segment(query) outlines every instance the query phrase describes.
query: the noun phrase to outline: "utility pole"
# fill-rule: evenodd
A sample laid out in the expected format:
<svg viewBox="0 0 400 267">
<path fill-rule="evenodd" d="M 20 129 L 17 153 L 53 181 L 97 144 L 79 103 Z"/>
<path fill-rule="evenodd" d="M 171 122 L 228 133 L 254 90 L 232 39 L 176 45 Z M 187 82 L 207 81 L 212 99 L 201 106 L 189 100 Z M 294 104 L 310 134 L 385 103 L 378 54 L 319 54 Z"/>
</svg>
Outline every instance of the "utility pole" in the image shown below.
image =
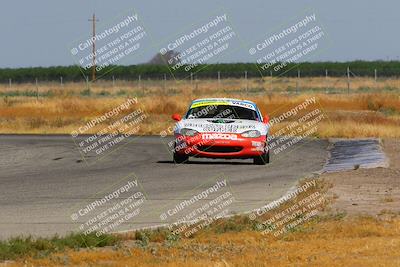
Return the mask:
<svg viewBox="0 0 400 267">
<path fill-rule="evenodd" d="M 86 87 L 88 91 L 90 90 L 89 85 L 89 80 L 88 76 L 85 77 L 86 81 Z"/>
<path fill-rule="evenodd" d="M 248 90 L 248 78 L 247 80 L 248 76 L 247 74 L 249 73 L 246 71 L 245 72 L 245 78 L 246 86 L 245 84 L 246 88 L 245 86 L 246 90 L 247 93 Z"/>
<path fill-rule="evenodd" d="M 91 22 L 92 22 L 92 59 L 92 82 L 94 82 L 96 78 L 96 62 L 95 49 L 95 45 L 96 27 L 96 21 L 98 21 L 95 16 L 95 13 L 93 13 L 92 19 L 87 20 Z"/>
<path fill-rule="evenodd" d="M 348 66 L 347 68 L 347 83 L 348 95 L 350 92 L 350 70 Z"/>
<path fill-rule="evenodd" d="M 142 89 L 143 93 L 144 96 L 145 90 L 144 86 L 142 87 L 141 79 L 141 75 L 139 73 L 138 80 L 138 84 L 139 90 Z"/>
<path fill-rule="evenodd" d="M 38 78 L 35 78 L 36 90 L 37 101 L 39 98 L 39 91 L 38 82 Z"/>
<path fill-rule="evenodd" d="M 297 73 L 296 88 L 296 94 L 300 93 L 299 92 L 299 88 L 300 76 L 300 70 L 298 69 Z"/>
<path fill-rule="evenodd" d="M 273 74 L 271 70 L 270 73 L 270 88 L 271 94 L 273 89 L 273 83 L 272 85 L 273 79 Z"/>
<path fill-rule="evenodd" d="M 329 86 L 328 81 L 328 71 L 326 68 L 325 72 L 325 76 L 326 88 L 325 92 L 326 90 L 326 94 L 328 94 L 328 84 Z"/>
</svg>

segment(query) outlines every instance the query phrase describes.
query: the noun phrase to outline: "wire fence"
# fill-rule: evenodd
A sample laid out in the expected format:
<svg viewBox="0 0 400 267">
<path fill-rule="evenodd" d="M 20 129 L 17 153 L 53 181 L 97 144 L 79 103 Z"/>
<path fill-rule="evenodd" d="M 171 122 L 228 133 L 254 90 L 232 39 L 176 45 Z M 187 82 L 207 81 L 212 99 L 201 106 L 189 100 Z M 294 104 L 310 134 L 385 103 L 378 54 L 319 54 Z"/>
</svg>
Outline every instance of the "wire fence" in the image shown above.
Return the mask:
<svg viewBox="0 0 400 267">
<path fill-rule="evenodd" d="M 78 88 L 80 95 L 90 95 L 92 89 L 95 94 L 106 95 L 121 94 L 121 90 L 132 90 L 143 94 L 157 92 L 166 93 L 177 92 L 183 90 L 217 90 L 246 93 L 251 94 L 274 93 L 293 93 L 297 94 L 310 92 L 331 94 L 338 93 L 389 92 L 400 92 L 400 80 L 396 77 L 380 77 L 376 68 L 373 76 L 360 76 L 348 68 L 341 76 L 330 76 L 329 69 L 324 69 L 325 76 L 309 77 L 303 77 L 300 69 L 297 70 L 297 76 L 284 76 L 286 75 L 274 76 L 271 71 L 269 76 L 264 77 L 251 75 L 247 71 L 243 71 L 241 76 L 233 77 L 224 77 L 224 73 L 217 71 L 214 78 L 207 78 L 198 73 L 190 73 L 183 79 L 178 79 L 170 74 L 165 73 L 158 75 L 138 75 L 129 79 L 120 79 L 116 76 L 112 74 L 111 79 L 99 79 L 93 82 L 86 78 L 80 81 L 66 81 L 63 76 L 60 76 L 58 81 L 39 80 L 37 77 L 31 82 L 22 82 L 14 81 L 10 78 L 7 83 L 0 84 L 0 96 L 16 96 L 21 95 L 34 97 L 51 96 L 51 90 L 68 90 L 72 88 Z"/>
</svg>

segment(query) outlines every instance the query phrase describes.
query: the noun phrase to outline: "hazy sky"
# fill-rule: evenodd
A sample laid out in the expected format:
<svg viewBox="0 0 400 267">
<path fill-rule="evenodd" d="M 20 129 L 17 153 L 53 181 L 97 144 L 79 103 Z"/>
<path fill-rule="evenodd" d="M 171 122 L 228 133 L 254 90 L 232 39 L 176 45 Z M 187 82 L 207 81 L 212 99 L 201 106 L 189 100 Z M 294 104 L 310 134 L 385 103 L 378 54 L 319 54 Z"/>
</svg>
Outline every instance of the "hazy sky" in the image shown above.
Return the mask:
<svg viewBox="0 0 400 267">
<path fill-rule="evenodd" d="M 384 59 L 399 59 L 400 53 L 400 15 L 400 2 L 395 0 L 372 1 L 360 0 L 343 0 L 327 1 L 319 0 L 265 1 L 261 0 L 231 1 L 206 0 L 198 1 L 179 0 L 161 1 L 148 0 L 140 1 L 117 0 L 113 1 L 99 0 L 72 0 L 66 1 L 44 0 L 2 0 L 0 11 L 1 38 L 0 67 L 15 67 L 68 65 L 75 64 L 70 52 L 71 42 L 91 34 L 91 25 L 88 20 L 94 11 L 99 19 L 98 27 L 107 26 L 111 20 L 130 9 L 135 9 L 154 43 L 158 43 L 178 33 L 193 24 L 206 19 L 218 10 L 225 11 L 236 32 L 245 44 L 251 44 L 265 37 L 271 30 L 287 25 L 290 20 L 304 14 L 304 10 L 313 10 L 330 39 L 330 45 L 325 47 L 312 60 L 324 60 L 343 61 L 359 59 L 369 60 Z M 215 60 L 219 62 L 252 62 L 248 49 L 243 49 L 238 46 L 236 51 Z M 157 46 L 149 46 L 136 57 L 124 64 L 134 64 L 148 61 L 158 50 Z"/>
</svg>

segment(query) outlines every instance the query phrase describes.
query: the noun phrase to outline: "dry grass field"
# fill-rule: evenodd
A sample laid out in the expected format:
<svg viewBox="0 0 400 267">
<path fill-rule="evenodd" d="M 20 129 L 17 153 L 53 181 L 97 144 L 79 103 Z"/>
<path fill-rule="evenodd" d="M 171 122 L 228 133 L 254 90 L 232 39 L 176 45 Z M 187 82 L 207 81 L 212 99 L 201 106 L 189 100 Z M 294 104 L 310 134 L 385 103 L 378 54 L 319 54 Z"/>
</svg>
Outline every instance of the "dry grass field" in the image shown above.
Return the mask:
<svg viewBox="0 0 400 267">
<path fill-rule="evenodd" d="M 318 125 L 318 130 L 314 135 L 318 137 L 400 137 L 400 80 L 389 79 L 376 82 L 372 79 L 364 78 L 351 79 L 350 94 L 347 93 L 347 80 L 339 78 L 303 78 L 299 80 L 292 78 L 274 78 L 265 80 L 255 79 L 232 79 L 222 80 L 219 84 L 217 80 L 185 81 L 142 81 L 139 86 L 137 81 L 130 82 L 122 81 L 113 84 L 109 82 L 100 82 L 87 86 L 81 83 L 67 83 L 62 86 L 55 83 L 39 84 L 37 89 L 34 84 L 6 85 L 0 86 L 0 133 L 68 134 L 92 119 L 103 114 L 124 102 L 129 97 L 136 97 L 148 118 L 140 125 L 139 134 L 159 134 L 174 125 L 170 117 L 173 113 L 183 114 L 191 100 L 203 97 L 230 97 L 253 100 L 258 104 L 261 110 L 272 118 L 278 116 L 301 103 L 306 99 L 315 96 L 318 102 L 318 106 L 326 116 Z M 271 128 L 274 133 L 295 118 L 291 118 Z M 300 86 L 296 93 L 296 82 Z"/>
<path fill-rule="evenodd" d="M 124 245 L 117 249 L 97 249 L 77 251 L 72 250 L 65 253 L 57 253 L 45 259 L 30 259 L 25 262 L 29 265 L 22 263 L 9 264 L 8 266 L 136 266 L 167 266 L 171 267 L 182 266 L 216 266 L 220 267 L 233 266 L 364 266 L 400 266 L 400 240 L 399 236 L 400 220 L 381 221 L 371 218 L 358 218 L 347 220 L 324 219 L 319 222 L 313 221 L 304 226 L 302 230 L 288 234 L 284 239 L 276 240 L 253 231 L 243 231 L 235 233 L 226 233 L 205 236 L 188 240 L 183 240 L 173 247 L 169 247 L 161 242 L 154 242 L 146 248 L 134 248 Z M 354 228 L 355 223 L 361 227 Z"/>
<path fill-rule="evenodd" d="M 261 234 L 255 221 L 249 220 L 247 216 L 238 216 L 228 219 L 219 220 L 190 237 L 171 238 L 168 230 L 164 229 L 140 231 L 120 235 L 120 244 L 111 247 L 69 250 L 39 257 L 28 257 L 9 262 L 7 266 L 166 266 L 174 267 L 179 266 L 287 266 L 400 266 L 400 219 L 398 214 L 390 213 L 383 217 L 361 216 L 347 216 L 343 213 L 335 213 L 331 210 L 330 205 L 334 198 L 327 197 L 327 201 L 319 209 L 321 214 L 292 229 L 283 235 Z M 296 198 L 292 199 L 265 215 L 264 220 L 281 212 L 316 192 L 323 194 L 328 193 L 333 184 L 318 178 L 315 187 L 306 193 L 302 192 Z"/>
</svg>

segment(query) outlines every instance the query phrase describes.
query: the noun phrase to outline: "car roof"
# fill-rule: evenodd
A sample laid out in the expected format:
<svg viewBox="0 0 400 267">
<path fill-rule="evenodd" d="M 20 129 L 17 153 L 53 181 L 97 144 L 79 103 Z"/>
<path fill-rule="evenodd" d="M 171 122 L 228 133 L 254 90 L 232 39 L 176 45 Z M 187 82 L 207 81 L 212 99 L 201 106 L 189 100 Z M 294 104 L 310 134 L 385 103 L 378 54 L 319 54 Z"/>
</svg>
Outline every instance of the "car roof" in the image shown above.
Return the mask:
<svg viewBox="0 0 400 267">
<path fill-rule="evenodd" d="M 204 98 L 200 99 L 197 99 L 193 100 L 190 106 L 200 102 L 221 102 L 225 101 L 236 102 L 240 102 L 252 105 L 257 114 L 258 114 L 259 118 L 262 118 L 262 115 L 256 104 L 253 102 L 248 100 L 244 100 L 231 98 Z"/>
<path fill-rule="evenodd" d="M 256 105 L 253 101 L 247 100 L 238 99 L 230 98 L 203 98 L 201 99 L 196 99 L 192 101 L 192 103 L 196 102 L 209 101 L 236 101 L 250 103 Z"/>
</svg>

